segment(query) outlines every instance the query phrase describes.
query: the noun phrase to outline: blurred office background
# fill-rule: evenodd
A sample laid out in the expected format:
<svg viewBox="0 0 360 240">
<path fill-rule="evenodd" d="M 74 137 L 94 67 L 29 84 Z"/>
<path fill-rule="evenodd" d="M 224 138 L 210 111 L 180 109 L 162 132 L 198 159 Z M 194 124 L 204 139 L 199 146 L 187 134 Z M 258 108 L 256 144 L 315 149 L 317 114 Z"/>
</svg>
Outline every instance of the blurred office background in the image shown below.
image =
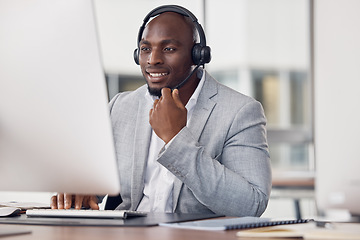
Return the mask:
<svg viewBox="0 0 360 240">
<path fill-rule="evenodd" d="M 133 62 L 133 52 L 137 45 L 137 34 L 143 19 L 149 11 L 160 5 L 169 4 L 183 5 L 194 13 L 205 30 L 207 41 L 212 50 L 212 61 L 205 67 L 216 79 L 232 88 L 255 98 L 263 104 L 268 121 L 267 130 L 274 177 L 272 196 L 264 216 L 273 217 L 309 217 L 316 215 L 314 195 L 315 162 L 314 137 L 314 113 L 316 95 L 314 77 L 314 53 L 315 27 L 322 29 L 347 16 L 347 10 L 359 7 L 359 2 L 347 0 L 232 0 L 180 0 L 176 1 L 156 0 L 135 0 L 131 1 L 109 0 L 95 0 L 100 42 L 109 94 L 110 98 L 120 91 L 133 90 L 144 83 L 139 67 Z M 28 201 L 47 201 L 48 195 L 40 193 L 25 193 Z M 12 200 L 24 196 L 24 192 L 4 196 L 1 201 Z M 349 26 L 335 26 L 333 31 Z M 325 42 L 325 38 L 317 38 Z M 318 88 L 326 89 L 325 85 Z M 339 79 L 340 85 L 343 79 Z"/>
</svg>

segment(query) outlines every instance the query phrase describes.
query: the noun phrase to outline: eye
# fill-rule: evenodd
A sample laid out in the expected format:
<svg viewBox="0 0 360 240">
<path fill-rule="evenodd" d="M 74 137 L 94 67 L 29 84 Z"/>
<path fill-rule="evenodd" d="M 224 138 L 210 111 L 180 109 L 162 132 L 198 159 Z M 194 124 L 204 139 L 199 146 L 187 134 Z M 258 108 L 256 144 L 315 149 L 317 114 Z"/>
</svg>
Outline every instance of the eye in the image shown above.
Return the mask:
<svg viewBox="0 0 360 240">
<path fill-rule="evenodd" d="M 140 47 L 140 49 L 142 52 L 146 52 L 150 51 L 150 48 L 145 46 L 141 46 L 143 47 Z"/>
<path fill-rule="evenodd" d="M 171 52 L 176 51 L 176 48 L 170 47 L 165 47 L 164 50 L 166 52 Z"/>
</svg>

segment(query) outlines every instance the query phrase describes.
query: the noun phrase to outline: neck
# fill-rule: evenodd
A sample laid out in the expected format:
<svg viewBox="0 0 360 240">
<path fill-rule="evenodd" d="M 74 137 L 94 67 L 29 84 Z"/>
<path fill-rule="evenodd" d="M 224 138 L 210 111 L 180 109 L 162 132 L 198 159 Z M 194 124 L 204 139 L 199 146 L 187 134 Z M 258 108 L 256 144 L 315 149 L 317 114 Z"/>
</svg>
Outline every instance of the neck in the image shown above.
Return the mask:
<svg viewBox="0 0 360 240">
<path fill-rule="evenodd" d="M 200 80 L 197 76 L 197 74 L 195 74 L 179 89 L 180 97 L 180 98 L 184 106 L 185 106 L 193 94 L 197 87 L 200 81 Z"/>
</svg>

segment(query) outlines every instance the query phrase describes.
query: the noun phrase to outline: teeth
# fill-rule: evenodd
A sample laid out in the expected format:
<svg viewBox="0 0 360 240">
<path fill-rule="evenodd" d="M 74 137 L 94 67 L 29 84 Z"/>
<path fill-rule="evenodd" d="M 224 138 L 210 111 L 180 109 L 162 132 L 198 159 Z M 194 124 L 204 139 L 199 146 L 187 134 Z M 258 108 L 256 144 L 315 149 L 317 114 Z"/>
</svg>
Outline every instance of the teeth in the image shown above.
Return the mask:
<svg viewBox="0 0 360 240">
<path fill-rule="evenodd" d="M 152 77 L 159 77 L 167 75 L 167 73 L 150 73 L 148 74 Z"/>
</svg>

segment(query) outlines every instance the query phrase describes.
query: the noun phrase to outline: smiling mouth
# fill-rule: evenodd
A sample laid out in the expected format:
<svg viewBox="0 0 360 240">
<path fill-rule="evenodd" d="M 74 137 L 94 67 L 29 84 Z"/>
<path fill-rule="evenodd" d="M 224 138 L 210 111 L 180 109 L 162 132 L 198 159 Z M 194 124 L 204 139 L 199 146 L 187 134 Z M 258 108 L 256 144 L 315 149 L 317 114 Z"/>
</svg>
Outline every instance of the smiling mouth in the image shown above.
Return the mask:
<svg viewBox="0 0 360 240">
<path fill-rule="evenodd" d="M 153 78 L 161 77 L 169 75 L 168 73 L 149 73 L 150 77 L 155 77 Z"/>
<path fill-rule="evenodd" d="M 168 72 L 158 72 L 152 71 L 154 72 L 148 72 L 147 70 L 148 80 L 148 81 L 152 82 L 154 84 L 159 84 L 165 81 L 166 81 L 166 79 L 169 74 Z"/>
<path fill-rule="evenodd" d="M 166 76 L 169 74 L 167 73 L 148 73 L 151 77 L 155 78 L 164 77 L 162 76 Z"/>
</svg>

